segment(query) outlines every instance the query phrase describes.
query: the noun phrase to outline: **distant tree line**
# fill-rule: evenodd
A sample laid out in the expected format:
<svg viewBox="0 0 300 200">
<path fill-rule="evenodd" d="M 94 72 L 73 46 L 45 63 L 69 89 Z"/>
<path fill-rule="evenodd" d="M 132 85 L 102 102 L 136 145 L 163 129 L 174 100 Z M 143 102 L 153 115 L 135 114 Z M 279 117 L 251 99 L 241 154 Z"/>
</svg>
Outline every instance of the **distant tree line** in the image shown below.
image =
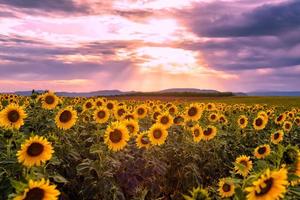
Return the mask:
<svg viewBox="0 0 300 200">
<path fill-rule="evenodd" d="M 234 93 L 230 92 L 209 93 L 203 93 L 185 92 L 170 92 L 166 93 L 152 92 L 135 92 L 137 93 L 125 94 L 117 95 L 114 97 L 121 96 L 142 96 L 150 96 L 167 97 L 204 97 L 228 97 L 235 96 Z"/>
</svg>

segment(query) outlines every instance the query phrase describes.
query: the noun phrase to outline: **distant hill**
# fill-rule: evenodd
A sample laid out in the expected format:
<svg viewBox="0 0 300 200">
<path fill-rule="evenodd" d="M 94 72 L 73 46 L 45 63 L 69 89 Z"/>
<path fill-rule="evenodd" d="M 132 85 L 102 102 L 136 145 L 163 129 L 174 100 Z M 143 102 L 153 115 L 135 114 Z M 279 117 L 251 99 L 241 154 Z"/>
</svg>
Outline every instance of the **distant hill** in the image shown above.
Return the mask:
<svg viewBox="0 0 300 200">
<path fill-rule="evenodd" d="M 250 92 L 246 94 L 249 96 L 300 96 L 300 91 L 253 91 L 255 92 Z"/>
<path fill-rule="evenodd" d="M 171 88 L 169 89 L 162 90 L 157 92 L 162 93 L 172 93 L 176 92 L 185 93 L 220 93 L 219 91 L 215 90 L 205 90 L 201 89 L 189 88 Z"/>
</svg>

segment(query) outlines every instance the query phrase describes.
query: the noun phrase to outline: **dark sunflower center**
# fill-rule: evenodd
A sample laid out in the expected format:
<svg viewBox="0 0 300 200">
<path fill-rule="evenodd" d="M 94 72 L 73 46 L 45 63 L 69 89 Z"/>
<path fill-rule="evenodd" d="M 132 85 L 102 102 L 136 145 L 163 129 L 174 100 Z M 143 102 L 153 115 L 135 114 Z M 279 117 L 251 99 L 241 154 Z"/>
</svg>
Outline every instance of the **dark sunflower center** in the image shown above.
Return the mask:
<svg viewBox="0 0 300 200">
<path fill-rule="evenodd" d="M 43 152 L 44 148 L 44 146 L 42 144 L 34 142 L 34 143 L 31 144 L 27 149 L 27 153 L 28 155 L 33 157 L 38 156 Z"/>
<path fill-rule="evenodd" d="M 53 96 L 48 95 L 47 97 L 46 95 L 45 102 L 48 104 L 53 104 L 55 100 Z"/>
<path fill-rule="evenodd" d="M 267 148 L 265 147 L 260 147 L 258 150 L 259 155 L 260 154 L 264 154 L 266 152 Z"/>
<path fill-rule="evenodd" d="M 141 143 L 145 145 L 146 145 L 150 143 L 149 139 L 145 136 L 144 135 L 141 139 Z"/>
<path fill-rule="evenodd" d="M 110 132 L 109 139 L 110 137 L 111 142 L 115 143 L 119 143 L 122 139 L 122 132 L 120 130 L 116 129 L 114 131 Z"/>
<path fill-rule="evenodd" d="M 240 123 L 242 126 L 245 122 L 245 119 L 243 118 L 240 119 Z"/>
<path fill-rule="evenodd" d="M 281 121 L 283 117 L 281 114 L 277 119 L 277 121 Z"/>
<path fill-rule="evenodd" d="M 20 119 L 20 115 L 18 111 L 17 110 L 13 110 L 9 112 L 7 116 L 9 121 L 12 123 L 14 123 L 18 121 Z"/>
<path fill-rule="evenodd" d="M 259 127 L 260 126 L 263 124 L 263 120 L 260 118 L 258 118 L 257 120 L 256 118 L 255 125 Z"/>
<path fill-rule="evenodd" d="M 248 162 L 245 160 L 243 160 L 239 162 L 240 164 L 245 166 L 246 168 L 248 166 Z"/>
<path fill-rule="evenodd" d="M 222 190 L 225 192 L 229 192 L 231 189 L 231 185 L 230 185 L 226 183 L 224 183 L 223 187 L 222 185 Z"/>
<path fill-rule="evenodd" d="M 199 129 L 195 129 L 194 132 L 194 136 L 197 137 L 201 134 L 200 133 Z"/>
<path fill-rule="evenodd" d="M 43 199 L 45 195 L 45 191 L 43 189 L 36 187 L 31 189 L 26 193 L 26 196 L 24 200 L 43 200 Z"/>
<path fill-rule="evenodd" d="M 169 109 L 169 111 L 171 114 L 175 113 L 175 109 L 173 107 Z"/>
<path fill-rule="evenodd" d="M 197 108 L 193 107 L 191 107 L 188 111 L 188 115 L 191 116 L 191 117 L 196 115 L 197 113 Z"/>
<path fill-rule="evenodd" d="M 139 108 L 138 110 L 138 114 L 141 115 L 143 115 L 145 111 L 144 110 L 143 108 Z"/>
<path fill-rule="evenodd" d="M 91 102 L 87 102 L 86 104 L 86 108 L 88 108 L 88 109 L 92 107 L 92 103 Z"/>
<path fill-rule="evenodd" d="M 288 123 L 284 125 L 286 126 L 285 127 L 286 129 L 290 129 L 290 124 Z"/>
<path fill-rule="evenodd" d="M 217 117 L 215 115 L 211 115 L 211 119 L 213 120 Z"/>
<path fill-rule="evenodd" d="M 260 192 L 255 191 L 255 195 L 258 196 L 262 196 L 266 194 L 271 190 L 273 183 L 273 178 L 270 178 L 266 180 L 263 182 L 267 185 L 264 187 L 259 186 L 261 190 Z"/>
<path fill-rule="evenodd" d="M 213 107 L 210 105 L 208 105 L 208 109 L 211 109 Z"/>
<path fill-rule="evenodd" d="M 126 126 L 130 133 L 133 133 L 135 129 L 135 127 L 133 125 L 129 124 Z"/>
<path fill-rule="evenodd" d="M 96 104 L 98 107 L 102 106 L 102 102 L 101 101 L 97 101 L 99 102 L 96 102 Z"/>
<path fill-rule="evenodd" d="M 166 116 L 163 116 L 160 121 L 161 121 L 162 124 L 168 124 L 169 120 L 170 119 Z"/>
<path fill-rule="evenodd" d="M 62 112 L 59 118 L 60 121 L 64 123 L 66 123 L 70 121 L 72 117 L 72 113 L 68 110 L 66 110 Z"/>
<path fill-rule="evenodd" d="M 102 117 L 103 119 L 106 115 L 105 111 L 102 111 L 102 110 L 97 113 L 98 118 L 102 119 Z"/>
<path fill-rule="evenodd" d="M 125 113 L 125 110 L 123 109 L 119 109 L 118 111 L 118 115 L 121 116 Z"/>
<path fill-rule="evenodd" d="M 225 118 L 224 117 L 220 117 L 220 121 L 223 122 L 225 122 Z"/>
<path fill-rule="evenodd" d="M 162 135 L 162 131 L 159 129 L 157 129 L 153 131 L 153 135 L 155 139 L 160 139 Z"/>
<path fill-rule="evenodd" d="M 178 116 L 174 118 L 174 123 L 176 124 L 182 122 L 183 122 L 183 118 L 180 116 Z"/>
<path fill-rule="evenodd" d="M 274 134 L 274 139 L 277 140 L 280 136 L 280 134 L 278 132 Z"/>
<path fill-rule="evenodd" d="M 153 115 L 153 117 L 156 121 L 157 117 L 161 114 L 159 112 L 155 112 Z"/>
<path fill-rule="evenodd" d="M 212 128 L 206 128 L 208 129 L 204 130 L 203 134 L 207 136 L 208 136 L 213 133 L 211 132 L 213 131 Z"/>
<path fill-rule="evenodd" d="M 300 123 L 300 119 L 298 118 L 294 120 L 296 121 L 295 122 L 298 124 Z"/>
<path fill-rule="evenodd" d="M 113 109 L 113 104 L 112 103 L 108 103 L 107 106 L 107 107 L 109 110 Z"/>
<path fill-rule="evenodd" d="M 134 119 L 134 117 L 133 116 L 129 114 L 130 115 L 126 115 L 125 118 L 126 119 Z"/>
</svg>

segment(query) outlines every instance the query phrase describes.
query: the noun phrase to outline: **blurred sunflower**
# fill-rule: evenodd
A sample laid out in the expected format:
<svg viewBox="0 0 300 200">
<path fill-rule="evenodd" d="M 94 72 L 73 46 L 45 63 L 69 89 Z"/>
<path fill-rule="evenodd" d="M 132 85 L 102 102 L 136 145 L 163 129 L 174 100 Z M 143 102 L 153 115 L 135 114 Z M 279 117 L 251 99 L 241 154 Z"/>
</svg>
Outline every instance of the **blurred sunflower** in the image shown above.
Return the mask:
<svg viewBox="0 0 300 200">
<path fill-rule="evenodd" d="M 285 132 L 289 132 L 292 128 L 292 122 L 288 121 L 286 121 L 283 123 L 283 127 L 282 127 Z"/>
<path fill-rule="evenodd" d="M 33 136 L 28 139 L 21 145 L 21 149 L 17 152 L 18 162 L 23 164 L 24 166 L 29 167 L 35 166 L 39 166 L 43 163 L 51 159 L 53 152 L 53 148 L 49 142 L 45 138 L 37 136 Z"/>
<path fill-rule="evenodd" d="M 49 180 L 41 179 L 40 181 L 36 181 L 30 180 L 29 181 L 28 187 L 23 191 L 23 193 L 15 197 L 14 200 L 58 200 L 59 198 L 60 193 L 59 190 L 57 190 L 55 185 L 50 185 L 50 184 Z"/>
<path fill-rule="evenodd" d="M 113 111 L 115 107 L 115 103 L 111 101 L 107 101 L 105 106 L 106 106 L 107 109 L 111 111 Z"/>
<path fill-rule="evenodd" d="M 108 121 L 110 116 L 109 111 L 106 107 L 101 107 L 97 108 L 94 112 L 93 116 L 95 121 L 98 123 L 102 124 L 107 122 Z"/>
<path fill-rule="evenodd" d="M 266 126 L 268 122 L 268 120 L 262 116 L 259 116 L 255 118 L 253 122 L 253 126 L 255 130 L 263 130 Z"/>
<path fill-rule="evenodd" d="M 191 104 L 186 110 L 186 115 L 185 115 L 188 122 L 190 120 L 195 121 L 199 120 L 202 114 L 201 108 L 196 104 Z"/>
<path fill-rule="evenodd" d="M 280 143 L 283 139 L 284 134 L 283 130 L 279 130 L 277 131 L 272 134 L 271 135 L 271 142 L 274 144 L 279 144 L 279 141 Z"/>
<path fill-rule="evenodd" d="M 147 132 L 143 132 L 139 134 L 138 135 L 136 139 L 136 143 L 137 147 L 141 149 L 142 148 L 148 149 L 151 145 L 150 146 L 150 141 L 148 135 L 148 133 Z"/>
<path fill-rule="evenodd" d="M 152 119 L 155 121 L 157 121 L 158 116 L 162 114 L 161 113 L 160 111 L 154 111 L 152 115 Z"/>
<path fill-rule="evenodd" d="M 138 117 L 137 118 L 141 119 L 146 117 L 147 115 L 147 107 L 145 105 L 141 105 L 137 107 L 134 112 L 136 113 L 134 114 Z"/>
<path fill-rule="evenodd" d="M 148 133 L 148 136 L 150 141 L 152 145 L 160 145 L 164 144 L 166 140 L 168 135 L 168 131 L 160 124 L 153 124 Z"/>
<path fill-rule="evenodd" d="M 271 151 L 270 146 L 267 144 L 263 144 L 265 145 L 261 145 L 255 148 L 254 152 L 254 156 L 259 159 L 263 159 L 269 155 Z"/>
<path fill-rule="evenodd" d="M 119 107 L 115 108 L 114 113 L 114 115 L 117 120 L 121 120 L 125 115 L 127 112 L 126 107 L 124 106 L 117 106 Z"/>
<path fill-rule="evenodd" d="M 275 119 L 275 123 L 278 124 L 282 124 L 286 119 L 286 115 L 287 114 L 283 113 L 281 114 Z"/>
<path fill-rule="evenodd" d="M 217 122 L 219 118 L 218 114 L 216 113 L 211 113 L 208 118 L 209 121 L 212 122 Z"/>
<path fill-rule="evenodd" d="M 251 170 L 253 166 L 252 161 L 251 161 L 249 156 L 242 155 L 238 157 L 237 157 L 235 161 L 235 164 L 234 169 L 236 173 L 242 175 L 244 177 L 246 177 L 249 173 Z"/>
<path fill-rule="evenodd" d="M 95 101 L 95 106 L 97 107 L 101 107 L 105 105 L 105 104 L 102 98 L 97 98 Z"/>
<path fill-rule="evenodd" d="M 200 142 L 203 136 L 203 132 L 202 128 L 198 125 L 194 126 L 191 130 L 193 137 L 194 142 L 197 142 L 198 144 L 199 140 Z"/>
<path fill-rule="evenodd" d="M 248 119 L 245 115 L 242 115 L 238 118 L 237 122 L 239 127 L 242 129 L 246 128 L 248 124 Z"/>
<path fill-rule="evenodd" d="M 281 170 L 271 171 L 268 169 L 257 179 L 259 180 L 254 181 L 251 186 L 246 188 L 245 190 L 247 193 L 248 191 L 247 200 L 274 200 L 279 199 L 284 197 L 284 193 L 285 193 L 287 189 L 286 188 L 288 184 L 287 177 L 288 173 L 286 169 L 284 168 L 279 169 Z"/>
<path fill-rule="evenodd" d="M 212 111 L 216 109 L 216 107 L 214 103 L 208 103 L 206 107 L 206 108 L 208 111 Z"/>
<path fill-rule="evenodd" d="M 300 117 L 295 117 L 294 122 L 297 126 L 300 126 Z"/>
<path fill-rule="evenodd" d="M 42 95 L 42 108 L 49 110 L 51 110 L 55 108 L 58 104 L 59 102 L 59 98 L 52 92 L 48 92 Z"/>
<path fill-rule="evenodd" d="M 178 112 L 178 108 L 174 105 L 171 105 L 168 109 L 169 114 L 173 116 Z"/>
<path fill-rule="evenodd" d="M 84 103 L 83 108 L 83 110 L 86 111 L 92 109 L 93 109 L 94 105 L 94 103 L 93 99 L 89 99 Z"/>
<path fill-rule="evenodd" d="M 117 122 L 115 122 L 108 126 L 105 132 L 104 140 L 110 150 L 114 151 L 118 151 L 122 149 L 127 145 L 127 141 L 129 140 L 129 134 L 127 129 L 123 123 Z"/>
<path fill-rule="evenodd" d="M 64 130 L 70 129 L 76 122 L 77 118 L 77 112 L 70 106 L 66 108 L 60 110 L 55 117 L 55 122 L 57 127 Z"/>
<path fill-rule="evenodd" d="M 169 113 L 165 112 L 166 113 L 161 113 L 163 114 L 159 115 L 156 122 L 160 124 L 166 129 L 170 128 L 172 126 L 173 122 L 173 118 Z"/>
<path fill-rule="evenodd" d="M 219 193 L 222 198 L 225 198 L 233 196 L 235 191 L 235 187 L 233 181 L 230 179 L 221 179 L 219 182 L 219 190 L 218 188 Z"/>
<path fill-rule="evenodd" d="M 181 115 L 177 115 L 173 118 L 173 122 L 175 125 L 179 125 L 179 126 L 184 124 L 184 117 Z"/>
<path fill-rule="evenodd" d="M 0 125 L 7 129 L 19 129 L 23 124 L 24 126 L 24 120 L 27 116 L 23 108 L 15 104 L 10 104 L 4 108 L 0 113 Z"/>
<path fill-rule="evenodd" d="M 203 136 L 202 138 L 206 141 L 208 141 L 212 139 L 216 136 L 217 132 L 217 128 L 214 126 L 209 125 L 209 126 L 204 129 L 203 132 Z"/>
<path fill-rule="evenodd" d="M 132 120 L 124 120 L 123 123 L 124 124 L 128 131 L 130 136 L 134 136 L 138 134 L 139 130 L 139 126 L 138 121 L 134 120 L 130 119 Z"/>
<path fill-rule="evenodd" d="M 220 114 L 222 115 L 219 115 L 219 122 L 224 125 L 227 125 L 228 123 L 228 121 L 225 115 L 224 114 Z"/>
<path fill-rule="evenodd" d="M 209 194 L 207 190 L 201 187 L 196 187 L 198 188 L 193 188 L 192 191 L 189 191 L 190 195 L 189 196 L 187 195 L 183 195 L 184 200 L 211 200 L 211 197 L 210 199 Z"/>
</svg>

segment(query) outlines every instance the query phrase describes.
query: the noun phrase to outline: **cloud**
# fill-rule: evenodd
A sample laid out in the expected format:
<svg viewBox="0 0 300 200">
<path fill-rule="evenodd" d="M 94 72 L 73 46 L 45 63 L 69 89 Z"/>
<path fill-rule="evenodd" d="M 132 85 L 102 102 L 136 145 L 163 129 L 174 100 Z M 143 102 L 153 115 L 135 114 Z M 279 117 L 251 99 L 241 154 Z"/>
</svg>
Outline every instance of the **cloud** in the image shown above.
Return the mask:
<svg viewBox="0 0 300 200">
<path fill-rule="evenodd" d="M 288 1 L 278 4 L 265 4 L 251 9 L 251 6 L 244 6 L 248 3 L 238 4 L 227 2 L 200 3 L 191 10 L 179 12 L 179 16 L 183 16 L 185 23 L 190 27 L 192 31 L 200 36 L 211 37 L 234 37 L 257 36 L 268 36 L 273 35 L 277 36 L 300 27 L 300 1 L 296 0 Z"/>
</svg>

